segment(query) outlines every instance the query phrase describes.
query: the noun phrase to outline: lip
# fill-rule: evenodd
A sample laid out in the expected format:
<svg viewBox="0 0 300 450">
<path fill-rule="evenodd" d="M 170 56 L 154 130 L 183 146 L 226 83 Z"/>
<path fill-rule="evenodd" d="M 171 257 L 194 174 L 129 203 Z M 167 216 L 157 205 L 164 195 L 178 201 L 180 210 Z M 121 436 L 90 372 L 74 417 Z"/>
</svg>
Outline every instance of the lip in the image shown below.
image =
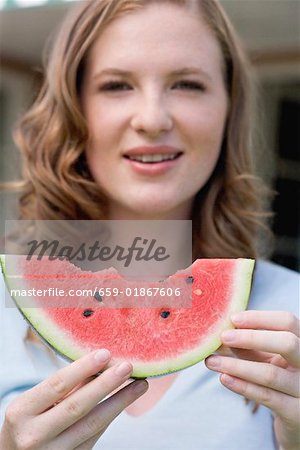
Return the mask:
<svg viewBox="0 0 300 450">
<path fill-rule="evenodd" d="M 143 175 L 161 175 L 173 169 L 178 165 L 183 153 L 180 149 L 174 147 L 168 146 L 145 146 L 141 147 L 136 147 L 124 152 L 123 157 L 124 161 L 128 166 L 132 170 L 137 173 Z M 126 156 L 148 155 L 163 154 L 173 154 L 176 153 L 181 153 L 178 157 L 172 160 L 168 160 L 160 162 L 150 163 L 144 163 L 126 158 Z"/>
<path fill-rule="evenodd" d="M 162 146 L 141 146 L 132 148 L 125 151 L 124 150 L 123 156 L 128 156 L 147 155 L 164 154 L 183 153 L 181 149 L 172 146 L 168 146 L 164 145 Z"/>
</svg>

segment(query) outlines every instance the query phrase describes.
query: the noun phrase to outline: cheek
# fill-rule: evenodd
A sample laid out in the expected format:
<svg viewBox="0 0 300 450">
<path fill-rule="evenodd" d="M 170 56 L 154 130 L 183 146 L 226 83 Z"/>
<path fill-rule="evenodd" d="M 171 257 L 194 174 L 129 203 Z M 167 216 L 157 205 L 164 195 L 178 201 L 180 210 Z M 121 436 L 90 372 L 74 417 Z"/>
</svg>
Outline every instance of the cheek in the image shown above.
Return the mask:
<svg viewBox="0 0 300 450">
<path fill-rule="evenodd" d="M 225 114 L 223 110 L 221 111 L 211 110 L 207 111 L 198 109 L 197 111 L 188 114 L 185 118 L 184 123 L 182 121 L 182 131 L 186 138 L 193 147 L 203 152 L 218 153 L 223 139 L 225 120 Z"/>
<path fill-rule="evenodd" d="M 209 107 L 200 107 L 189 113 L 189 120 L 185 122 L 185 136 L 188 141 L 188 145 L 192 148 L 192 153 L 189 166 L 191 173 L 194 176 L 196 183 L 200 182 L 200 187 L 208 180 L 214 169 L 220 156 L 226 118 L 226 107 L 222 105 L 207 108 Z"/>
<path fill-rule="evenodd" d="M 115 108 L 101 106 L 96 105 L 90 107 L 86 112 L 86 116 L 87 124 L 90 134 L 90 140 L 92 143 L 104 141 L 105 142 L 112 140 L 115 134 L 115 131 L 122 119 L 119 113 Z"/>
<path fill-rule="evenodd" d="M 227 114 L 227 100 L 225 95 L 223 92 L 218 95 L 210 95 L 194 102 L 182 102 L 178 103 L 174 107 L 174 114 L 177 118 L 177 123 L 181 125 L 191 137 L 195 135 L 195 139 L 201 140 L 214 137 L 216 139 L 220 139 L 223 134 L 224 125 Z"/>
</svg>

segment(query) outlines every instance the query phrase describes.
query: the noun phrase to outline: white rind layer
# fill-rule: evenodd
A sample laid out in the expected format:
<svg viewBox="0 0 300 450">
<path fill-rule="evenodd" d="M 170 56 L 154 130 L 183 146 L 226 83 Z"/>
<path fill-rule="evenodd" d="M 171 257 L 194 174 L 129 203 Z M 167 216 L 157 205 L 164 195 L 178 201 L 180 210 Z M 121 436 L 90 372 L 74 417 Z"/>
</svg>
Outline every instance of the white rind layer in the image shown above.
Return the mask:
<svg viewBox="0 0 300 450">
<path fill-rule="evenodd" d="M 190 351 L 187 351 L 182 355 L 175 358 L 167 359 L 147 363 L 130 359 L 134 369 L 132 375 L 133 378 L 143 378 L 171 373 L 175 372 L 193 365 L 201 361 L 214 352 L 220 347 L 221 343 L 220 334 L 226 329 L 233 328 L 230 318 L 232 314 L 246 309 L 250 293 L 253 271 L 256 260 L 248 259 L 236 259 L 236 268 L 233 282 L 232 297 L 227 313 L 217 322 L 205 340 L 197 347 Z M 71 361 L 78 359 L 86 353 L 86 349 L 76 344 L 71 336 L 70 338 L 67 333 L 62 331 L 46 314 L 41 314 L 41 308 L 20 308 L 20 299 L 15 298 L 13 299 L 25 318 L 41 338 L 59 354 Z M 0 261 L 5 281 L 8 289 L 14 289 L 5 273 L 5 257 L 0 255 Z M 113 363 L 119 360 L 113 359 Z"/>
</svg>

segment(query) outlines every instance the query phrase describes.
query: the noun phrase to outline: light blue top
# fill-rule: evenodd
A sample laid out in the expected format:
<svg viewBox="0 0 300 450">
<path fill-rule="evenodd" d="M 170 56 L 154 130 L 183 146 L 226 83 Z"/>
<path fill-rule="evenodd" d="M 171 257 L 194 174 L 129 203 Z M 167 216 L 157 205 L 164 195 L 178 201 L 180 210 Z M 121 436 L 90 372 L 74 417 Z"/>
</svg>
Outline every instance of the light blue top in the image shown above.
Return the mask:
<svg viewBox="0 0 300 450">
<path fill-rule="evenodd" d="M 271 411 L 261 405 L 254 415 L 250 404 L 246 405 L 242 397 L 224 388 L 219 381 L 219 375 L 207 369 L 203 363 L 199 363 L 181 372 L 168 391 L 150 411 L 139 417 L 134 417 L 123 412 L 111 425 L 93 448 L 107 450 L 254 450 L 260 449 L 267 450 L 277 449 L 274 439 L 272 417 Z M 67 363 L 53 354 L 52 358 L 38 345 L 24 342 L 27 326 L 17 309 L 4 307 L 4 283 L 1 275 L 0 283 L 1 303 L 0 309 L 1 355 L 0 380 L 0 424 L 2 423 L 5 409 L 13 397 L 36 384 Z M 250 300 L 249 309 L 271 310 L 286 310 L 298 315 L 299 303 L 299 278 L 297 273 L 270 263 L 261 261 L 257 263 L 255 277 Z"/>
</svg>

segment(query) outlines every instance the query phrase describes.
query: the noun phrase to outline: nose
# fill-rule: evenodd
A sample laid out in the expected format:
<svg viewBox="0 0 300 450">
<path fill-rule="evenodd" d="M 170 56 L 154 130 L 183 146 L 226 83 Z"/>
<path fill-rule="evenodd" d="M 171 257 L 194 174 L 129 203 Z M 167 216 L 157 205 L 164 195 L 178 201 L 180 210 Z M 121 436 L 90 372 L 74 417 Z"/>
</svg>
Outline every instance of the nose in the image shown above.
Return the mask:
<svg viewBox="0 0 300 450">
<path fill-rule="evenodd" d="M 173 127 L 173 122 L 171 113 L 168 109 L 166 102 L 162 95 L 158 93 L 149 92 L 143 95 L 137 104 L 136 109 L 132 117 L 131 124 L 132 128 L 137 132 L 146 134 L 150 137 L 155 137 L 165 132 L 170 131 Z"/>
</svg>

